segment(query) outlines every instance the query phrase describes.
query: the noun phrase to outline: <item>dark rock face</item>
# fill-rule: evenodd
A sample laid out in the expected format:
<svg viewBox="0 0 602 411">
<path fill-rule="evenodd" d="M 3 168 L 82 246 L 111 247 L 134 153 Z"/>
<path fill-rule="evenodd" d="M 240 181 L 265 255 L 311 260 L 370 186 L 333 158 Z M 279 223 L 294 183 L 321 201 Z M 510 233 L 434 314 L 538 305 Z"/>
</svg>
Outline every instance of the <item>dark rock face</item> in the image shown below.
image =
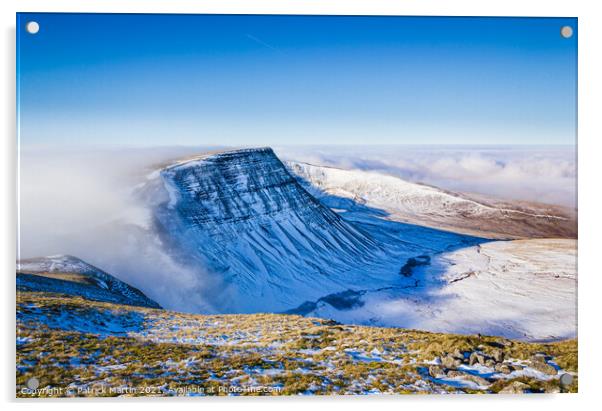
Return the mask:
<svg viewBox="0 0 602 411">
<path fill-rule="evenodd" d="M 305 190 L 269 148 L 239 150 L 206 156 L 162 169 L 161 177 L 170 199 L 156 210 L 156 219 L 165 237 L 184 259 L 198 259 L 233 286 L 237 295 L 231 299 L 242 303 L 231 309 L 241 312 L 290 309 L 305 301 L 315 299 L 342 289 L 342 284 L 360 284 L 371 278 L 366 273 L 365 266 L 379 267 L 388 264 L 382 246 L 370 236 L 323 205 Z"/>
<path fill-rule="evenodd" d="M 229 231 L 251 230 L 256 228 L 255 222 L 267 223 L 271 220 L 293 219 L 320 229 L 332 224 L 343 231 L 348 242 L 338 243 L 335 238 L 322 237 L 313 245 L 336 248 L 349 252 L 361 251 L 376 244 L 368 236 L 346 223 L 335 213 L 325 207 L 305 190 L 288 171 L 270 148 L 240 150 L 213 155 L 194 161 L 169 167 L 162 172 L 163 180 L 172 187 L 169 194 L 178 198 L 172 198 L 170 205 L 187 224 L 219 237 L 225 237 Z"/>
<path fill-rule="evenodd" d="M 305 315 L 317 308 L 319 303 L 326 303 L 338 310 L 343 311 L 363 306 L 364 304 L 360 297 L 365 293 L 352 290 L 347 290 L 341 292 L 327 295 L 319 299 L 315 302 L 308 301 L 293 309 L 283 312 L 287 314 Z"/>
<path fill-rule="evenodd" d="M 228 152 L 207 157 L 201 160 L 174 166 L 163 171 L 164 178 L 170 181 L 177 190 L 179 197 L 176 210 L 193 225 L 206 229 L 226 224 L 241 223 L 264 216 L 276 216 L 283 212 L 297 213 L 304 217 L 309 217 L 321 207 L 314 199 L 305 193 L 283 166 L 270 149 L 259 149 Z M 332 222 L 334 215 L 318 213 L 325 221 L 316 220 L 316 222 Z"/>
<path fill-rule="evenodd" d="M 402 266 L 399 273 L 405 277 L 411 277 L 415 268 L 422 266 L 426 266 L 430 264 L 430 257 L 427 255 L 423 255 L 408 259 L 406 263 Z"/>
</svg>

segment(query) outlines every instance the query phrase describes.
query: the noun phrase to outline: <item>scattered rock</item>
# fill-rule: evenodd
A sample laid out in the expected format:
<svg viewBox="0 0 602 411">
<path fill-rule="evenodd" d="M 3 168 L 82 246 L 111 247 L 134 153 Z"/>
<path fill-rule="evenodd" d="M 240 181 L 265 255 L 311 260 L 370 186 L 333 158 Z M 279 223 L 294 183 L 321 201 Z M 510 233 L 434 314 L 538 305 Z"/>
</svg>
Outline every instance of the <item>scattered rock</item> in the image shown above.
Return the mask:
<svg viewBox="0 0 602 411">
<path fill-rule="evenodd" d="M 499 391 L 499 394 L 521 394 L 526 392 L 529 390 L 529 386 L 526 384 L 519 381 L 514 381 Z"/>
<path fill-rule="evenodd" d="M 452 378 L 461 378 L 465 380 L 474 382 L 480 386 L 487 386 L 491 383 L 486 379 L 482 377 L 461 371 L 457 370 L 451 370 L 446 373 L 447 377 Z"/>
<path fill-rule="evenodd" d="M 496 364 L 494 369 L 495 369 L 496 372 L 504 374 L 509 374 L 513 371 L 513 367 L 507 364 L 499 363 L 497 364 Z"/>
<path fill-rule="evenodd" d="M 496 362 L 492 359 L 488 359 L 485 361 L 485 365 L 490 368 L 494 368 L 496 364 Z"/>
<path fill-rule="evenodd" d="M 461 365 L 461 361 L 457 359 L 450 355 L 447 355 L 441 359 L 441 363 L 443 367 L 450 369 L 453 369 L 458 367 Z"/>
<path fill-rule="evenodd" d="M 438 365 L 431 365 L 428 370 L 429 371 L 429 375 L 434 378 L 438 378 L 442 376 L 445 376 L 445 373 L 442 367 Z"/>
<path fill-rule="evenodd" d="M 470 374 L 466 374 L 465 377 L 466 380 L 472 381 L 481 386 L 486 386 L 490 385 L 490 382 L 486 379 L 482 377 L 476 375 Z"/>
<path fill-rule="evenodd" d="M 534 362 L 541 362 L 546 363 L 548 359 L 552 359 L 544 353 L 540 353 L 542 352 L 534 354 L 531 358 L 531 361 Z"/>
<path fill-rule="evenodd" d="M 455 359 L 457 359 L 461 361 L 464 361 L 465 359 L 464 353 L 459 350 L 460 349 L 455 349 L 452 355 Z"/>
<path fill-rule="evenodd" d="M 469 364 L 472 365 L 478 363 L 482 365 L 485 365 L 485 360 L 486 360 L 484 355 L 478 352 L 472 352 L 469 358 Z"/>
<path fill-rule="evenodd" d="M 504 353 L 502 350 L 498 349 L 492 352 L 492 358 L 498 363 L 502 363 L 504 360 Z"/>
<path fill-rule="evenodd" d="M 543 361 L 532 361 L 531 367 L 536 370 L 549 375 L 556 375 L 557 373 L 557 369 Z"/>
<path fill-rule="evenodd" d="M 472 352 L 469 357 L 469 365 L 471 365 L 471 366 L 477 363 L 478 362 L 477 358 L 477 354 L 474 352 Z"/>
</svg>

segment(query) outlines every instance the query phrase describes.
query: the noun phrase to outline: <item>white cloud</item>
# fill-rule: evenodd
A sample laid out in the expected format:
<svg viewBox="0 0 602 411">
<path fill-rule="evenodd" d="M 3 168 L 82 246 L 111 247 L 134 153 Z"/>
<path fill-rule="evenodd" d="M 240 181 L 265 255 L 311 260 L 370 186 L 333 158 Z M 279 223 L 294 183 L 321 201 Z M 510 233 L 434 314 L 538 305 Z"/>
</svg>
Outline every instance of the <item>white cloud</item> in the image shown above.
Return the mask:
<svg viewBox="0 0 602 411">
<path fill-rule="evenodd" d="M 212 306 L 201 297 L 221 287 L 217 279 L 207 275 L 202 267 L 189 267 L 175 260 L 167 253 L 158 236 L 151 229 L 151 213 L 147 204 L 134 194 L 135 187 L 145 181 L 148 174 L 168 160 L 204 150 L 199 148 L 166 148 L 160 149 L 89 150 L 22 150 L 21 155 L 20 200 L 20 256 L 24 258 L 57 254 L 70 254 L 98 267 L 138 288 L 167 308 L 195 312 L 212 312 Z"/>
</svg>

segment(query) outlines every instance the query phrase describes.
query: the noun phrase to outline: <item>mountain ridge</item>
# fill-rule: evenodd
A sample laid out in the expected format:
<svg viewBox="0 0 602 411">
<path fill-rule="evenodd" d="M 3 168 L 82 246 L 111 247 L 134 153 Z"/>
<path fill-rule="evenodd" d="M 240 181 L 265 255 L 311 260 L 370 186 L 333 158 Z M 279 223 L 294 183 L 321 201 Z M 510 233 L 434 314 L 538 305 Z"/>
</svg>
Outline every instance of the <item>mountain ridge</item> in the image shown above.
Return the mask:
<svg viewBox="0 0 602 411">
<path fill-rule="evenodd" d="M 335 208 L 345 199 L 350 199 L 381 211 L 386 218 L 471 235 L 494 239 L 549 238 L 576 238 L 577 230 L 576 220 L 569 210 L 562 207 L 522 201 L 504 201 L 480 195 L 448 191 L 435 186 L 406 181 L 396 176 L 361 170 L 350 170 L 334 167 L 320 166 L 302 162 L 288 161 L 287 166 L 298 178 L 301 183 L 317 198 L 326 204 Z"/>
<path fill-rule="evenodd" d="M 349 221 L 317 200 L 285 166 L 270 148 L 237 150 L 204 156 L 172 165 L 161 170 L 160 175 L 169 199 L 155 210 L 156 220 L 165 239 L 187 259 L 199 259 L 238 291 L 236 310 L 259 310 L 282 311 L 296 307 L 303 302 L 346 290 L 351 286 L 369 288 L 385 285 L 397 285 L 405 280 L 397 276 L 400 266 L 414 253 L 405 246 L 387 244 L 359 225 Z"/>
<path fill-rule="evenodd" d="M 159 304 L 146 296 L 143 292 L 96 267 L 76 257 L 69 255 L 52 255 L 52 256 L 23 259 L 17 261 L 17 289 L 24 291 L 45 291 L 84 296 L 100 301 L 116 302 L 153 308 L 162 308 Z"/>
</svg>

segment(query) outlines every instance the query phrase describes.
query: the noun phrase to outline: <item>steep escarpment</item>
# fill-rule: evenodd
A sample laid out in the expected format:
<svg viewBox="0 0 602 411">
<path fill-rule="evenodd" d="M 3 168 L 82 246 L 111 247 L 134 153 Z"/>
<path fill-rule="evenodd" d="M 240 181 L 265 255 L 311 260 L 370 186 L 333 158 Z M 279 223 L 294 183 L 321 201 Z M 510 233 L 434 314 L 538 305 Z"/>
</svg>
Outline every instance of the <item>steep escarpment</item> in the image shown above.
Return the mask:
<svg viewBox="0 0 602 411">
<path fill-rule="evenodd" d="M 339 251 L 354 252 L 375 244 L 363 233 L 343 223 L 339 216 L 325 207 L 305 190 L 289 172 L 269 148 L 232 151 L 209 156 L 168 167 L 161 174 L 170 195 L 169 208 L 177 210 L 179 216 L 184 219 L 191 225 L 202 230 L 223 235 L 225 228 L 235 228 L 237 232 L 241 227 L 259 221 L 293 217 L 311 225 L 318 226 L 326 224 L 334 224 L 346 233 L 349 241 L 344 243 Z"/>
<path fill-rule="evenodd" d="M 205 156 L 169 166 L 161 171 L 161 179 L 170 199 L 156 209 L 155 215 L 164 239 L 185 260 L 199 259 L 215 274 L 224 279 L 231 292 L 228 303 L 231 311 L 282 310 L 293 307 L 308 299 L 343 290 L 352 284 L 361 287 L 386 277 L 394 278 L 398 263 L 392 264 L 392 258 L 386 247 L 365 231 L 350 223 L 322 204 L 306 191 L 269 148 L 237 150 Z"/>
</svg>

